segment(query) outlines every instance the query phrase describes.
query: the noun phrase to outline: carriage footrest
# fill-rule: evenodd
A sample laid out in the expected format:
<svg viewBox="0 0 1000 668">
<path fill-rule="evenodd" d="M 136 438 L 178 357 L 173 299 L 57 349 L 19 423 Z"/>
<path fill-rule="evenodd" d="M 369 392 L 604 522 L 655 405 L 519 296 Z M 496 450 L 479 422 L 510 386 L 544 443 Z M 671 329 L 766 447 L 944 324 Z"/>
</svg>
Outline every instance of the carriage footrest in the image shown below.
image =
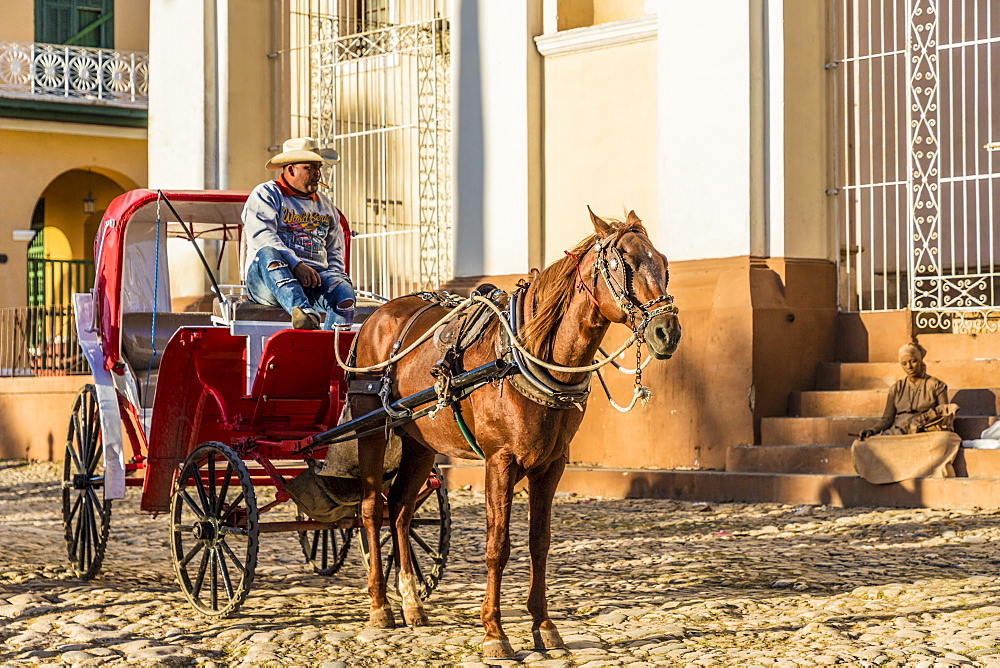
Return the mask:
<svg viewBox="0 0 1000 668">
<path fill-rule="evenodd" d="M 361 480 L 317 475 L 312 466 L 307 466 L 305 470 L 285 485 L 285 489 L 301 511 L 314 520 L 327 523 L 332 523 L 342 519 L 356 515 L 357 506 L 361 499 Z"/>
</svg>

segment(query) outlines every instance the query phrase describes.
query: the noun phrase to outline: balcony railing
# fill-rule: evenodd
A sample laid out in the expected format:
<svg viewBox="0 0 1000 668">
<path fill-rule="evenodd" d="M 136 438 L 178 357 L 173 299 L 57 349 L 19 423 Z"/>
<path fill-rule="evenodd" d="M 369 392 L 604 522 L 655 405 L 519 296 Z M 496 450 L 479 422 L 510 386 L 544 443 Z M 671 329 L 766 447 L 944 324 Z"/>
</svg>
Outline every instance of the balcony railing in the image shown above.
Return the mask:
<svg viewBox="0 0 1000 668">
<path fill-rule="evenodd" d="M 24 42 L 0 41 L 0 97 L 100 103 L 112 106 L 139 108 L 145 109 L 148 104 L 148 53 L 140 52 Z"/>
<path fill-rule="evenodd" d="M 56 376 L 90 374 L 90 369 L 79 344 L 73 310 L 69 305 L 52 306 L 22 307 L 0 309 L 0 376 Z"/>
</svg>

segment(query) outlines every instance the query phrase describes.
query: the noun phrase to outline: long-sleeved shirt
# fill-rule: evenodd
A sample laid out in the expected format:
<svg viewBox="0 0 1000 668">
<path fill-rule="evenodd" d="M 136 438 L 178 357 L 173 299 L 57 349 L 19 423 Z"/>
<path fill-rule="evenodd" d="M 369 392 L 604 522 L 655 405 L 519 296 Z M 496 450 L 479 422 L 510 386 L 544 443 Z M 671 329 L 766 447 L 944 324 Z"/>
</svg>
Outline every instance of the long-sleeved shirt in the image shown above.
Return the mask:
<svg viewBox="0 0 1000 668">
<path fill-rule="evenodd" d="M 247 267 L 262 247 L 274 247 L 286 260 L 291 269 L 301 261 L 318 270 L 328 269 L 344 273 L 344 243 L 339 212 L 326 195 L 319 193 L 307 196 L 298 195 L 280 180 L 263 183 L 254 188 L 247 200 L 242 215 L 246 245 L 246 254 L 241 272 L 245 278 Z"/>
<path fill-rule="evenodd" d="M 914 380 L 900 379 L 891 386 L 882 418 L 872 431 L 887 435 L 908 433 L 909 424 L 919 415 L 931 409 L 948 403 L 948 389 L 946 384 L 938 379 L 926 374 L 922 377 Z"/>
</svg>

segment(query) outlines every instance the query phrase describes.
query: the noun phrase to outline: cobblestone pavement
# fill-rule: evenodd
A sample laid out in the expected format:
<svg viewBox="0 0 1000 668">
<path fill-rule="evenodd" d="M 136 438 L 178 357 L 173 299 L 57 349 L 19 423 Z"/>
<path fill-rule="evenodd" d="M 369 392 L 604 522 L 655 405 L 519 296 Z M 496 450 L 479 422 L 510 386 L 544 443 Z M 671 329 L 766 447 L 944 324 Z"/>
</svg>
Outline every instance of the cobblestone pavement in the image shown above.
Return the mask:
<svg viewBox="0 0 1000 668">
<path fill-rule="evenodd" d="M 514 547 L 504 586 L 505 624 L 521 663 L 538 666 L 693 665 L 761 666 L 862 665 L 899 666 L 1000 665 L 1000 603 L 998 595 L 1000 512 L 856 509 L 760 504 L 707 504 L 643 500 L 605 500 L 560 495 L 556 506 L 549 576 L 550 606 L 568 648 L 539 653 L 530 648 L 530 622 L 523 607 L 527 581 L 526 502 L 520 498 L 515 506 Z M 0 467 L 0 665 L 55 664 L 350 666 L 375 665 L 481 665 L 479 611 L 484 581 L 482 496 L 469 491 L 451 492 L 454 532 L 448 571 L 428 604 L 431 627 L 382 631 L 365 629 L 368 605 L 359 558 L 353 553 L 342 571 L 329 579 L 313 574 L 303 560 L 294 534 L 263 534 L 255 587 L 237 618 L 218 620 L 201 617 L 190 608 L 175 583 L 167 542 L 168 518 L 139 515 L 137 489 L 115 507 L 107 556 L 101 577 L 85 583 L 67 572 L 58 501 L 58 473 L 54 465 L 1 462 Z"/>
</svg>

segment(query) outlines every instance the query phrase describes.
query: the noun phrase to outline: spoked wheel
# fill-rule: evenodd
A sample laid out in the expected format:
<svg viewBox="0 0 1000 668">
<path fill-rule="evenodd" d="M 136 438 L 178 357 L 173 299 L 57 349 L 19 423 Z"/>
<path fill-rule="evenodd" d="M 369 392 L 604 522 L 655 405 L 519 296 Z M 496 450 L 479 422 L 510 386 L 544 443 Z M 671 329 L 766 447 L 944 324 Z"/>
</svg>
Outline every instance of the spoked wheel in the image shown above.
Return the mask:
<svg viewBox="0 0 1000 668">
<path fill-rule="evenodd" d="M 62 494 L 63 520 L 70 564 L 78 577 L 88 580 L 96 576 L 102 565 L 109 533 L 111 514 L 111 501 L 103 498 L 104 475 L 103 444 L 95 385 L 86 385 L 77 396 L 71 413 L 63 467 Z"/>
<path fill-rule="evenodd" d="M 207 442 L 195 449 L 184 462 L 172 497 L 170 510 L 171 550 L 174 568 L 183 592 L 195 609 L 208 616 L 225 617 L 238 610 L 247 597 L 254 575 L 258 557 L 259 517 L 253 485 L 245 464 L 229 446 L 215 442 Z"/>
<path fill-rule="evenodd" d="M 430 494 L 417 502 L 410 528 L 409 535 L 414 562 L 414 572 L 419 584 L 418 591 L 422 599 L 427 599 L 442 577 L 450 549 L 451 517 L 446 484 L 439 468 L 435 466 L 429 479 Z M 395 583 L 395 557 L 390 530 L 384 521 L 380 536 L 383 559 L 383 570 L 387 583 Z M 359 531 L 360 537 L 359 546 L 365 568 L 368 564 L 368 544 L 366 534 L 363 528 Z M 389 586 L 388 590 L 394 597 L 398 595 L 395 586 Z"/>
<path fill-rule="evenodd" d="M 323 576 L 330 576 L 334 574 L 341 568 L 348 554 L 354 528 L 348 529 L 331 528 L 329 529 L 297 532 L 307 562 L 311 565 L 316 573 Z M 296 516 L 297 521 L 309 519 L 304 515 L 298 512 Z"/>
</svg>

